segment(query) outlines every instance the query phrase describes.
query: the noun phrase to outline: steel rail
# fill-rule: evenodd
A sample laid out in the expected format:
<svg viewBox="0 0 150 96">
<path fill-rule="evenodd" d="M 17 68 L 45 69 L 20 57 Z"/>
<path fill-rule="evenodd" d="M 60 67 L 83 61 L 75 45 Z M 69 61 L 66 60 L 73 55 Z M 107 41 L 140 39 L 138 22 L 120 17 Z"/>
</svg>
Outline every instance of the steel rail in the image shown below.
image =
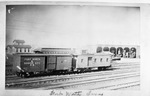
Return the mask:
<svg viewBox="0 0 150 96">
<path fill-rule="evenodd" d="M 139 70 L 132 70 L 134 69 L 130 70 L 129 71 L 129 67 L 127 70 L 123 70 L 119 71 L 121 70 L 117 71 L 119 70 L 115 71 L 111 72 L 111 71 L 99 73 L 99 72 L 96 73 L 82 74 L 70 76 L 63 77 L 65 76 L 61 77 L 51 78 L 44 78 L 29 80 L 23 81 L 19 82 L 19 81 L 6 83 L 6 87 L 13 86 L 25 86 L 31 84 L 32 85 L 36 85 L 33 83 L 35 83 L 39 84 L 43 82 L 48 83 L 60 82 L 63 81 L 75 79 L 81 79 L 86 77 L 86 78 L 90 77 L 99 76 L 106 75 L 119 74 L 123 72 L 126 73 L 135 72 Z"/>
<path fill-rule="evenodd" d="M 137 65 L 141 66 L 138 64 L 133 64 L 135 65 L 131 64 L 125 64 L 127 63 L 123 64 L 112 64 L 112 68 L 114 68 L 126 66 L 139 66 Z M 12 80 L 16 81 L 16 79 L 20 79 L 21 81 L 22 78 L 21 77 L 13 76 L 15 75 L 11 76 L 6 76 L 6 80 L 8 81 L 8 80 Z M 23 77 L 23 81 L 24 79 L 28 80 L 28 78 L 24 78 Z M 48 77 L 46 76 L 40 76 L 43 77 Z M 37 78 L 41 78 L 39 77 L 34 77 Z M 66 75 L 68 75 L 67 73 Z M 87 73 L 88 73 L 88 72 L 87 71 Z M 10 78 L 11 78 L 12 79 L 10 79 Z"/>
<path fill-rule="evenodd" d="M 119 70 L 111 72 L 112 71 L 105 72 L 107 71 L 103 72 L 100 73 L 100 72 L 86 74 L 82 74 L 69 76 L 63 77 L 65 76 L 60 77 L 50 78 L 37 78 L 39 79 L 35 78 L 36 79 L 33 78 L 28 80 L 18 81 L 12 82 L 14 81 L 8 82 L 6 82 L 6 86 L 17 86 L 21 85 L 19 86 L 26 85 L 28 83 L 35 83 L 33 82 L 37 83 L 35 82 L 39 83 L 37 82 L 43 82 L 41 81 L 46 82 L 46 80 L 50 82 L 48 83 L 53 82 L 55 82 L 60 81 L 64 79 L 68 80 L 72 78 L 75 78 L 73 79 L 78 78 L 90 77 L 93 76 L 91 77 L 99 75 L 101 76 L 102 75 L 108 75 L 117 74 L 118 72 L 118 74 L 122 72 L 126 73 L 124 72 L 128 73 L 134 71 L 138 71 L 136 70 L 131 69 L 133 70 L 129 70 L 129 68 L 126 69 L 128 70 L 120 70 L 122 71 Z"/>
<path fill-rule="evenodd" d="M 140 75 L 138 72 L 137 74 L 133 73 L 133 74 L 122 75 L 118 76 L 105 77 L 101 78 L 103 77 L 99 78 L 90 79 L 82 80 L 83 81 L 79 80 L 78 81 L 76 80 L 77 81 L 66 82 L 65 84 L 63 83 L 55 84 L 47 87 L 37 88 L 38 89 L 45 89 L 43 90 L 52 89 L 64 89 L 72 87 L 80 86 L 83 85 L 81 86 L 94 83 L 102 82 L 107 81 L 114 80 L 118 79 L 116 80 L 121 79 L 128 78 L 140 76 Z"/>
<path fill-rule="evenodd" d="M 15 80 L 7 80 L 6 83 L 10 83 L 21 82 L 25 82 L 23 81 L 27 82 L 25 81 L 31 81 L 43 79 L 52 78 L 64 78 L 64 75 L 59 75 L 61 76 L 48 76 L 40 77 L 30 78 L 26 78 Z M 83 73 L 83 76 L 85 74 L 100 74 L 104 72 L 106 73 L 110 73 L 110 71 L 108 70 L 117 68 L 119 67 L 111 67 L 113 68 L 109 68 L 106 70 L 94 72 L 89 72 Z M 135 69 L 140 67 L 135 66 L 137 67 L 133 66 L 135 67 L 123 67 L 122 69 L 125 69 L 123 70 L 128 69 L 133 69 L 134 68 Z M 82 75 L 82 74 L 72 74 L 70 75 L 65 75 L 67 78 L 67 76 L 71 76 L 72 75 L 72 76 L 77 75 Z M 113 71 L 120 71 L 121 69 L 120 67 L 119 69 Z M 109 72 L 106 72 L 107 71 Z"/>
</svg>

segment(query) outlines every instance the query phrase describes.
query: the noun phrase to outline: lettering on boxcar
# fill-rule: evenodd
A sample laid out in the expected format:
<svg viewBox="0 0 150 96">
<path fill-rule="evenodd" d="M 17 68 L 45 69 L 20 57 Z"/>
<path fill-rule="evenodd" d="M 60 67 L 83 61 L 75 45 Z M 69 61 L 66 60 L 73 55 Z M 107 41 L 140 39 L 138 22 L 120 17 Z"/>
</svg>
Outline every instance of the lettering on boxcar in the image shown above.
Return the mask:
<svg viewBox="0 0 150 96">
<path fill-rule="evenodd" d="M 40 60 L 42 59 L 38 58 L 24 58 L 24 64 L 29 64 L 31 66 L 35 66 L 36 64 L 40 64 L 41 63 Z"/>
</svg>

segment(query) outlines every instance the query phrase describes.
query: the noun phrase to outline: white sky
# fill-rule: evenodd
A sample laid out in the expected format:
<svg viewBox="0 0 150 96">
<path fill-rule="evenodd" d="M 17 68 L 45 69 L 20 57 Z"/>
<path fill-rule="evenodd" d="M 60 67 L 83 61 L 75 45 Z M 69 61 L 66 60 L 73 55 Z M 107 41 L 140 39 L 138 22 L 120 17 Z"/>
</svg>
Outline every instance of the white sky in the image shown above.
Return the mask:
<svg viewBox="0 0 150 96">
<path fill-rule="evenodd" d="M 126 45 L 131 44 L 139 44 L 140 34 L 140 12 L 139 8 L 123 7 L 119 7 L 85 6 L 58 6 L 54 5 L 52 6 L 48 6 L 42 5 L 44 6 L 9 6 L 7 7 L 6 30 L 6 37 L 7 45 L 13 43 L 11 42 L 15 39 L 21 39 L 26 41 L 26 44 L 30 44 L 34 47 L 78 47 L 88 45 L 99 44 L 103 43 L 112 44 L 122 44 Z"/>
</svg>

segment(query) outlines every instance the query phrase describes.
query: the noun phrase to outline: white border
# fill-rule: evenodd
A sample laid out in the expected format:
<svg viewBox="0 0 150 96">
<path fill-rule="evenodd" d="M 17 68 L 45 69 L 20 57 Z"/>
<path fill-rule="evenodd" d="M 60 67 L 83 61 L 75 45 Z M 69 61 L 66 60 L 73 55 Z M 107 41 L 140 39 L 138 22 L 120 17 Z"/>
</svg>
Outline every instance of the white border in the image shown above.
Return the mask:
<svg viewBox="0 0 150 96">
<path fill-rule="evenodd" d="M 148 55 L 150 52 L 150 43 L 149 37 L 150 35 L 150 4 L 149 6 L 150 1 L 130 0 L 104 0 L 106 1 L 100 0 L 93 0 L 95 1 L 89 0 L 76 0 L 78 1 L 70 0 L 72 1 L 66 0 L 61 0 L 63 1 L 56 0 L 44 1 L 36 0 L 36 2 L 34 1 L 22 1 L 18 0 L 14 1 L 13 0 L 7 1 L 2 0 L 4 1 L 0 3 L 0 55 L 0 77 L 1 75 L 0 84 L 0 96 L 42 96 L 49 96 L 50 91 L 44 90 L 5 90 L 5 41 L 6 43 L 5 39 L 6 33 L 5 35 L 5 30 L 6 20 L 5 22 L 6 17 L 5 15 L 6 9 L 6 5 L 48 5 L 91 5 L 96 6 L 94 5 L 107 6 L 115 6 L 134 7 L 140 7 L 140 14 L 141 20 L 140 18 L 141 30 L 140 34 L 141 48 L 141 90 L 139 91 L 96 91 L 103 93 L 103 96 L 150 96 L 150 66 Z M 83 91 L 86 92 L 87 90 Z M 67 90 L 70 91 L 72 90 Z"/>
</svg>

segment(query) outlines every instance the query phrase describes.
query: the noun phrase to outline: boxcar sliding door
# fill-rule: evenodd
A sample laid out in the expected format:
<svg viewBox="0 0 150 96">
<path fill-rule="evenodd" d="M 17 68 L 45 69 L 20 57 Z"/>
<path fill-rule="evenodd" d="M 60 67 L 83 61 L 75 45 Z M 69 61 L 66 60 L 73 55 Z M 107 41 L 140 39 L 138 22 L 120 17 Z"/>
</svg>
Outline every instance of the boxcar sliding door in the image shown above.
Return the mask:
<svg viewBox="0 0 150 96">
<path fill-rule="evenodd" d="M 72 62 L 72 58 L 70 57 L 57 57 L 57 63 L 56 67 L 57 65 L 56 70 L 71 70 Z"/>
<path fill-rule="evenodd" d="M 56 56 L 48 56 L 47 59 L 47 70 L 55 70 L 56 68 Z"/>
</svg>

